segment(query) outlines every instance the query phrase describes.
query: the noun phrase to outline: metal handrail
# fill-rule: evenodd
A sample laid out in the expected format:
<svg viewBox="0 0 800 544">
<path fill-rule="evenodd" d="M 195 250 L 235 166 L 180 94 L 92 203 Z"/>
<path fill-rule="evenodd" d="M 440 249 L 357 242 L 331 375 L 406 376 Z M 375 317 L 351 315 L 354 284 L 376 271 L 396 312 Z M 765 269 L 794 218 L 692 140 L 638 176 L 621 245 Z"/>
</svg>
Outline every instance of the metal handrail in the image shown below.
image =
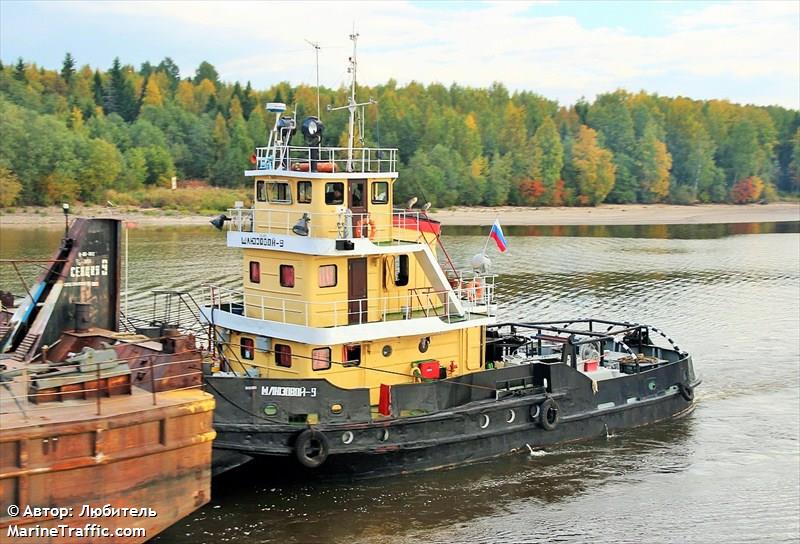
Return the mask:
<svg viewBox="0 0 800 544">
<path fill-rule="evenodd" d="M 343 206 L 334 212 L 304 212 L 309 218 L 307 226 L 310 237 L 334 237 L 338 239 L 367 238 L 379 241 L 396 243 L 407 242 L 408 234 L 403 239 L 399 238 L 400 231 L 411 231 L 416 233 L 415 240 L 421 235 L 420 220 L 427 220 L 427 214 L 423 211 L 396 209 L 391 212 L 377 212 L 353 213 L 347 208 Z M 290 233 L 300 217 L 298 210 L 293 208 L 270 207 L 266 208 L 228 208 L 227 213 L 231 220 L 227 222 L 228 230 L 234 232 L 248 232 L 266 234 L 285 234 Z M 330 218 L 336 221 L 320 221 L 320 218 Z M 373 223 L 375 232 L 371 232 Z M 258 223 L 255 222 L 258 213 Z"/>
<path fill-rule="evenodd" d="M 398 152 L 397 148 L 353 148 L 353 161 L 348 160 L 348 147 L 317 147 L 287 146 L 278 148 L 268 146 L 256 148 L 256 170 L 307 171 L 312 170 L 312 165 L 329 164 L 334 166 L 328 168 L 334 171 L 325 173 L 348 172 L 347 167 L 349 161 L 351 167 L 350 172 L 361 173 L 395 173 L 397 169 L 397 162 Z"/>
<path fill-rule="evenodd" d="M 241 309 L 242 315 L 255 317 L 261 320 L 312 326 L 314 320 L 311 316 L 329 315 L 333 317 L 333 327 L 349 325 L 350 315 L 357 315 L 358 323 L 390 321 L 392 316 L 402 319 L 416 319 L 428 316 L 432 313 L 449 322 L 463 319 L 451 305 L 450 290 L 428 291 L 411 290 L 401 295 L 329 301 L 316 301 L 270 295 L 260 295 L 214 285 L 208 285 L 206 306 L 221 311 L 233 311 L 233 307 Z M 451 289 L 465 310 L 467 319 L 471 314 L 494 315 L 495 275 L 482 275 L 473 277 L 469 282 L 460 281 Z M 350 311 L 350 303 L 359 303 L 358 311 Z M 377 311 L 379 318 L 370 320 L 370 312 L 374 316 Z M 340 317 L 347 317 L 344 323 L 340 323 Z"/>
</svg>

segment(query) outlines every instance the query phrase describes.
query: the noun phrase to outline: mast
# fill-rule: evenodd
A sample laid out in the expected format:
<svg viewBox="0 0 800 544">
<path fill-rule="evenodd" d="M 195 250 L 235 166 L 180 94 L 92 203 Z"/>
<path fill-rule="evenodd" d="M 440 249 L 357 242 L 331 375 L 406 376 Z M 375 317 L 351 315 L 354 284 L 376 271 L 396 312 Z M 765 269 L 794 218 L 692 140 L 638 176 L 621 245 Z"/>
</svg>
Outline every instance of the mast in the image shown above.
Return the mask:
<svg viewBox="0 0 800 544">
<path fill-rule="evenodd" d="M 318 119 L 321 119 L 320 96 L 319 71 L 319 52 L 321 48 L 319 42 L 313 42 L 307 39 L 304 40 L 311 45 L 315 49 L 316 61 L 316 79 L 317 101 L 317 115 Z"/>
<path fill-rule="evenodd" d="M 354 123 L 356 108 L 355 91 L 356 93 L 356 76 L 357 62 L 356 58 L 357 50 L 357 39 L 359 34 L 354 31 L 349 37 L 353 42 L 353 53 L 350 59 L 351 83 L 351 94 L 348 105 L 349 115 L 348 155 L 347 166 L 347 172 L 352 171 L 353 143 L 354 141 Z"/>
<path fill-rule="evenodd" d="M 371 98 L 366 102 L 362 103 L 356 103 L 357 69 L 357 62 L 356 58 L 357 52 L 357 41 L 359 34 L 355 31 L 349 36 L 353 43 L 353 53 L 349 60 L 350 65 L 348 70 L 351 74 L 351 91 L 347 105 L 333 108 L 328 104 L 327 111 L 335 111 L 345 109 L 349 110 L 348 141 L 348 156 L 346 168 L 346 172 L 352 172 L 355 116 L 358 107 L 376 103 L 378 102 Z"/>
</svg>

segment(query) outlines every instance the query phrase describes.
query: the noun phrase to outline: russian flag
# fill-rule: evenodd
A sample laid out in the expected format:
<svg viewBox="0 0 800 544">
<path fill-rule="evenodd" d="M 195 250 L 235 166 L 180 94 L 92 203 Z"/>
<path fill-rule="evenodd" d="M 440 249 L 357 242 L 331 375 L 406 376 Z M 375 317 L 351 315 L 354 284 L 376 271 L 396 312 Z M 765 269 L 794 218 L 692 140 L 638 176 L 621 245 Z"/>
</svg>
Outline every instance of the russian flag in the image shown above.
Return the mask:
<svg viewBox="0 0 800 544">
<path fill-rule="evenodd" d="M 502 253 L 506 252 L 508 246 L 498 219 L 496 219 L 493 225 L 489 235 L 495 242 L 497 244 L 498 250 Z"/>
</svg>

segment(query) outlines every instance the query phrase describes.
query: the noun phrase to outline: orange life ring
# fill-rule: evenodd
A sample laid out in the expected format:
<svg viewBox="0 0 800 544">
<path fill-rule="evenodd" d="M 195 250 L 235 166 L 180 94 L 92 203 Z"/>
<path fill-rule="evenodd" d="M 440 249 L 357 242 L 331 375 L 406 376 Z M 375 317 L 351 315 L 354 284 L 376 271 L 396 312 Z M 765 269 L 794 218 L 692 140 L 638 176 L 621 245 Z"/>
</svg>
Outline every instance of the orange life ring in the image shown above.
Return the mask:
<svg viewBox="0 0 800 544">
<path fill-rule="evenodd" d="M 251 163 L 255 165 L 257 162 L 257 157 L 255 153 L 252 153 L 249 159 Z"/>
<path fill-rule="evenodd" d="M 370 217 L 368 220 L 368 225 L 369 229 L 368 236 L 369 240 L 373 241 L 375 239 L 376 233 L 376 226 L 374 220 Z"/>
<path fill-rule="evenodd" d="M 335 173 L 337 170 L 336 164 L 332 162 L 321 162 L 316 165 L 317 172 L 324 173 Z"/>
<path fill-rule="evenodd" d="M 363 232 L 365 224 L 367 224 L 364 217 L 362 216 L 356 224 L 355 229 L 354 237 L 359 238 L 363 237 Z"/>
<path fill-rule="evenodd" d="M 475 302 L 475 301 L 483 298 L 483 288 L 480 279 L 475 278 L 466 285 L 467 293 L 467 299 L 471 302 Z"/>
</svg>

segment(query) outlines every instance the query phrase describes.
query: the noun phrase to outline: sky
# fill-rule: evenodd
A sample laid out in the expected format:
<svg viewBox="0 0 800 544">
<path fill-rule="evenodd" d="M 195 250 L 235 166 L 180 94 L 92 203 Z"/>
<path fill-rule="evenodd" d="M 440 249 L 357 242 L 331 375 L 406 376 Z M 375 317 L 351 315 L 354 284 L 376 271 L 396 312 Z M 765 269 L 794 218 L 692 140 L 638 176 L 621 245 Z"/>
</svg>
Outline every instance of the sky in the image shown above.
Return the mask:
<svg viewBox="0 0 800 544">
<path fill-rule="evenodd" d="M 108 69 L 115 58 L 138 67 L 144 60 L 155 64 L 168 55 L 179 65 L 183 77 L 192 76 L 200 61 L 212 62 L 224 81 L 250 81 L 258 90 L 280 81 L 314 84 L 316 76 L 314 50 L 305 40 L 320 43 L 320 83 L 332 88 L 348 82 L 347 60 L 352 51 L 351 35 L 354 25 L 358 34 L 358 82 L 373 85 L 395 79 L 400 85 L 412 81 L 484 87 L 498 80 L 511 90 L 530 90 L 565 105 L 620 88 L 701 99 L 715 98 L 761 105 L 775 104 L 800 110 L 800 0 L 763 0 L 755 2 L 608 1 L 460 2 L 431 1 L 315 2 L 117 2 L 32 2 L 0 0 L 0 58 L 5 63 L 15 63 L 18 57 L 48 68 L 59 68 L 67 50 L 81 64 Z"/>
</svg>

